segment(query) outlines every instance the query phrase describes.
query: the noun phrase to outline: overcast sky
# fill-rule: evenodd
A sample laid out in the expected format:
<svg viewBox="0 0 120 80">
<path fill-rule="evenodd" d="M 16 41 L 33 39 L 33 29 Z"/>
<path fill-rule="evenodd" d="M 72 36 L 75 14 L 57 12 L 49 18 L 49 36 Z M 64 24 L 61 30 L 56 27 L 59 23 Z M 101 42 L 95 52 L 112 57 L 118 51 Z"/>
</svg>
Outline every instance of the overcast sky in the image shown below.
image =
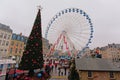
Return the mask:
<svg viewBox="0 0 120 80">
<path fill-rule="evenodd" d="M 37 13 L 37 6 L 40 5 L 43 7 L 41 14 L 42 16 L 42 28 L 43 38 L 47 26 L 49 22 L 55 14 L 64 9 L 74 7 L 74 8 L 78 8 L 84 11 L 88 14 L 92 21 L 94 28 L 94 37 L 90 46 L 92 48 L 99 46 L 99 47 L 104 46 L 105 46 L 109 43 L 120 43 L 120 8 L 120 0 L 0 0 L 0 23 L 10 26 L 13 31 L 13 32 L 18 34 L 22 32 L 23 34 L 24 35 L 29 36 Z"/>
</svg>

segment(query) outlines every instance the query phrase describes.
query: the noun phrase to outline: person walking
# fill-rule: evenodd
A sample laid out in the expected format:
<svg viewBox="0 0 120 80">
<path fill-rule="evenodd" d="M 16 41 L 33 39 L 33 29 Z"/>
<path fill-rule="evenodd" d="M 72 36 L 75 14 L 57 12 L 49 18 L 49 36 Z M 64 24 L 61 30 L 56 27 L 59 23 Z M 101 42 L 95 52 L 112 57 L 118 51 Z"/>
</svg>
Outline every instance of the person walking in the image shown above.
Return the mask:
<svg viewBox="0 0 120 80">
<path fill-rule="evenodd" d="M 65 65 L 64 70 L 64 75 L 66 75 L 66 71 L 67 69 Z"/>
<path fill-rule="evenodd" d="M 59 77 L 61 73 L 61 68 L 59 66 L 58 68 L 58 73 Z"/>
<path fill-rule="evenodd" d="M 49 65 L 46 65 L 45 70 L 45 71 L 50 77 L 50 72 L 51 70 Z"/>
<path fill-rule="evenodd" d="M 5 80 L 9 80 L 9 72 L 7 72 L 6 75 Z"/>
<path fill-rule="evenodd" d="M 55 65 L 51 65 L 51 70 L 53 73 L 54 66 Z"/>
</svg>

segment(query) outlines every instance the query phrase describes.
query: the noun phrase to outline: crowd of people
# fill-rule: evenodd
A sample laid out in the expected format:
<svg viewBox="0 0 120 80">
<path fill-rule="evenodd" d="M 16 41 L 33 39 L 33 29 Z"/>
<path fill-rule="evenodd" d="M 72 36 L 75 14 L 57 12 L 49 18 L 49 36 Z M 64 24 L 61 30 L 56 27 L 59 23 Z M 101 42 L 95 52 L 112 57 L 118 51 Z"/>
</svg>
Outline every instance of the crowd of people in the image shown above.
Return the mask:
<svg viewBox="0 0 120 80">
<path fill-rule="evenodd" d="M 67 71 L 66 73 L 68 66 L 69 68 L 68 64 L 68 60 L 61 59 L 59 60 L 54 60 L 50 59 L 52 60 L 46 60 L 47 64 L 46 66 L 48 67 L 49 65 L 50 71 L 51 72 L 53 72 L 53 68 L 56 72 L 58 69 L 58 74 L 59 76 L 62 75 L 66 75 Z M 62 68 L 64 71 L 64 72 L 61 70 Z M 64 73 L 65 74 L 63 74 L 63 73 Z"/>
<path fill-rule="evenodd" d="M 50 78 L 51 78 L 51 74 L 54 70 L 57 71 L 59 77 L 60 76 L 64 76 L 62 75 L 68 76 L 68 80 L 79 80 L 79 75 L 76 70 L 75 68 L 75 64 L 74 60 L 69 60 L 71 61 L 63 59 L 58 60 L 50 59 L 46 59 L 46 62 L 45 60 L 44 65 L 42 69 L 40 69 L 40 71 L 35 73 L 35 75 L 38 79 L 39 77 L 39 80 L 46 80 Z M 14 74 L 11 78 L 8 72 L 6 75 L 6 79 L 4 80 L 32 80 L 28 77 L 30 76 L 26 74 L 25 73 L 17 75 Z"/>
</svg>

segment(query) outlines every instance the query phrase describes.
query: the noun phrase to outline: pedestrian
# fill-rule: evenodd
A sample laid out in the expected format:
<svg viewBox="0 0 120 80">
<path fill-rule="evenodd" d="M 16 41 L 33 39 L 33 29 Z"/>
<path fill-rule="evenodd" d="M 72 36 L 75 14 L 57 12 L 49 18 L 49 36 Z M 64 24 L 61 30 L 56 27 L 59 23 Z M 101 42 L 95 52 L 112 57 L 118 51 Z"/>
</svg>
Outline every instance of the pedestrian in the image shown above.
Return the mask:
<svg viewBox="0 0 120 80">
<path fill-rule="evenodd" d="M 64 68 L 64 75 L 66 75 L 66 72 L 67 68 L 65 66 Z"/>
<path fill-rule="evenodd" d="M 9 80 L 9 72 L 7 72 L 5 78 L 5 80 Z"/>
<path fill-rule="evenodd" d="M 60 77 L 61 70 L 60 66 L 59 68 L 58 66 L 58 74 Z"/>
<path fill-rule="evenodd" d="M 57 68 L 57 63 L 55 63 L 55 71 Z"/>
<path fill-rule="evenodd" d="M 50 77 L 50 70 L 51 70 L 49 65 L 46 65 L 45 70 L 45 71 Z"/>
<path fill-rule="evenodd" d="M 51 65 L 51 70 L 53 73 L 54 66 L 55 65 Z"/>
<path fill-rule="evenodd" d="M 62 77 L 63 76 L 63 72 L 61 72 Z"/>
</svg>

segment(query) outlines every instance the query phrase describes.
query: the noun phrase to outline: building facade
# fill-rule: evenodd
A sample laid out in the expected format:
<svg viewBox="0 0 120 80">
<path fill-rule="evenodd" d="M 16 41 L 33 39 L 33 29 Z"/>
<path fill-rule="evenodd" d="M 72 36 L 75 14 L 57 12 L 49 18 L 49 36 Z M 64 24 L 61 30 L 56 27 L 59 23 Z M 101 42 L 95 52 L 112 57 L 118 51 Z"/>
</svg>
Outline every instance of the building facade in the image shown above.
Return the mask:
<svg viewBox="0 0 120 80">
<path fill-rule="evenodd" d="M 27 43 L 28 37 L 25 36 L 21 34 L 16 34 L 14 33 L 12 34 L 11 43 L 9 47 L 9 52 L 8 57 L 12 57 L 17 61 L 15 62 L 19 63 L 23 54 L 23 52 Z M 44 38 L 42 38 L 43 44 L 43 54 L 44 56 L 47 52 L 48 54 L 48 50 L 49 51 L 47 46 L 48 42 L 49 41 Z"/>
<path fill-rule="evenodd" d="M 85 70 L 83 71 L 79 71 L 81 78 L 80 76 L 80 80 L 119 80 L 120 78 L 120 72 L 116 72 L 115 70 L 115 72 L 105 71 L 89 71 Z"/>
<path fill-rule="evenodd" d="M 0 23 L 0 57 L 3 58 L 7 56 L 8 50 L 10 43 L 12 35 L 12 29 L 10 27 Z"/>
<path fill-rule="evenodd" d="M 116 67 L 115 65 L 110 62 L 112 61 L 108 59 L 96 58 L 80 58 L 75 60 L 76 66 L 76 68 L 79 73 L 80 80 L 120 80 L 120 68 Z"/>
<path fill-rule="evenodd" d="M 107 59 L 111 59 L 112 63 L 114 63 L 114 65 L 117 65 L 115 66 L 120 67 L 120 44 L 116 44 L 112 43 L 114 44 L 107 44 L 109 45 L 101 48 L 99 49 L 101 50 L 99 50 L 102 55 L 102 58 Z"/>
<path fill-rule="evenodd" d="M 13 57 L 16 61 L 18 64 L 21 58 L 27 42 L 28 37 L 27 39 L 27 37 L 22 35 L 23 34 L 17 34 L 13 33 L 12 36 L 10 45 L 8 51 L 9 49 L 8 57 Z"/>
<path fill-rule="evenodd" d="M 49 52 L 49 41 L 44 38 L 42 38 L 42 40 L 43 44 L 42 42 L 43 48 L 43 56 L 46 56 Z"/>
</svg>

